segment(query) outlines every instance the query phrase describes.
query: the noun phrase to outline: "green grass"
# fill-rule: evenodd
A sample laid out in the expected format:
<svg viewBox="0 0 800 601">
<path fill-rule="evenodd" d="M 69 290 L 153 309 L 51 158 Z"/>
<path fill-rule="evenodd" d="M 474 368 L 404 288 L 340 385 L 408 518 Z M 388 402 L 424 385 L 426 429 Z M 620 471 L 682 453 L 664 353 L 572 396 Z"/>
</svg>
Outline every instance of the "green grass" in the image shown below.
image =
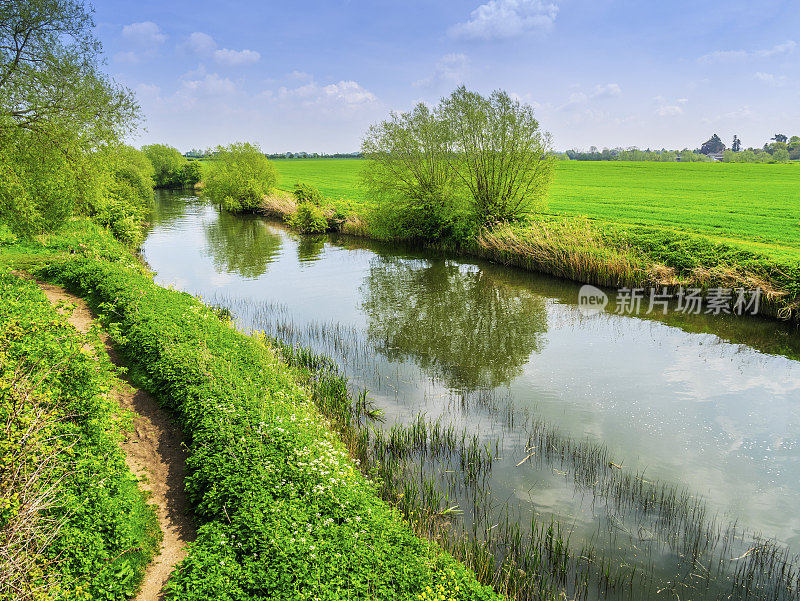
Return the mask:
<svg viewBox="0 0 800 601">
<path fill-rule="evenodd" d="M 713 239 L 784 260 L 794 260 L 800 253 L 800 164 L 654 163 L 646 162 L 558 162 L 548 201 L 550 213 L 587 216 L 599 225 L 656 227 L 661 230 L 702 235 Z M 309 183 L 316 186 L 340 207 L 359 213 L 366 209 L 367 199 L 359 184 L 364 161 L 356 159 L 275 160 L 279 189 L 290 191 L 295 182 Z"/>
</svg>

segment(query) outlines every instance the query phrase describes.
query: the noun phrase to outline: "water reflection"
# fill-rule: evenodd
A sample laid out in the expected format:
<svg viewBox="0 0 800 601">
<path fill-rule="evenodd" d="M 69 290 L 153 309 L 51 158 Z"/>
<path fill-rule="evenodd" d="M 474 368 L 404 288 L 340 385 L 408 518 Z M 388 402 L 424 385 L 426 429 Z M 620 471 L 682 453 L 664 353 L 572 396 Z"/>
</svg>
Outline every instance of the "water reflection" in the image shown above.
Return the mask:
<svg viewBox="0 0 800 601">
<path fill-rule="evenodd" d="M 532 355 L 541 351 L 548 325 L 544 297 L 494 276 L 491 271 L 443 259 L 414 260 L 385 256 L 373 260 L 362 286 L 363 301 L 361 306 L 368 319 L 368 333 L 377 350 L 392 361 L 412 357 L 424 371 L 435 374 L 451 388 L 471 390 L 502 385 L 517 377 Z"/>
<path fill-rule="evenodd" d="M 298 260 L 302 263 L 309 263 L 317 261 L 323 256 L 326 239 L 324 235 L 299 236 L 297 246 L 297 252 Z"/>
<path fill-rule="evenodd" d="M 237 216 L 221 212 L 216 219 L 204 225 L 206 239 L 208 250 L 218 271 L 233 272 L 249 279 L 254 279 L 266 273 L 268 267 L 280 253 L 282 244 L 282 235 L 256 216 Z"/>
</svg>

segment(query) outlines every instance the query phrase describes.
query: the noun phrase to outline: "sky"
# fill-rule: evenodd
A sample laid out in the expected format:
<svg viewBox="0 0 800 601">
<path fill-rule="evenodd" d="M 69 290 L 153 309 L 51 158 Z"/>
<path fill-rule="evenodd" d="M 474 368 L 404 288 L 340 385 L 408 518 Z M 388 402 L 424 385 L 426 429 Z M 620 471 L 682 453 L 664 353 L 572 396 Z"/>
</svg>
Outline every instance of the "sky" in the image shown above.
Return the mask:
<svg viewBox="0 0 800 601">
<path fill-rule="evenodd" d="M 189 0 L 95 0 L 95 21 L 111 77 L 135 92 L 144 114 L 144 127 L 131 141 L 137 145 L 162 141 L 185 151 L 238 141 L 256 142 L 267 152 L 350 152 L 358 150 L 365 129 L 394 111 L 407 111 L 417 102 L 435 103 L 461 84 L 484 94 L 501 88 L 533 107 L 544 130 L 551 132 L 556 150 L 638 146 L 642 148 L 696 148 L 715 132 L 729 145 L 735 133 L 746 146 L 762 146 L 774 133 L 800 134 L 800 7 L 797 0 L 727 0 L 723 2 L 632 0 L 322 0 Z"/>
</svg>

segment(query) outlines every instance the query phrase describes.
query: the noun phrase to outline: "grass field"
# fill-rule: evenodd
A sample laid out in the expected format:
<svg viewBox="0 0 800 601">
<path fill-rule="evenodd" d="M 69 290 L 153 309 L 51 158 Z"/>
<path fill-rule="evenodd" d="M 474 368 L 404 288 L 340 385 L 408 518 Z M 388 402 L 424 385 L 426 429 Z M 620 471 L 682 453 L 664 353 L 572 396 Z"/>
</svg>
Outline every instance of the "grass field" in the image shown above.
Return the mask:
<svg viewBox="0 0 800 601">
<path fill-rule="evenodd" d="M 554 213 L 586 216 L 600 223 L 623 225 L 654 226 L 662 229 L 699 234 L 784 260 L 796 259 L 800 253 L 800 164 L 653 163 L 649 162 L 559 162 L 549 196 L 549 212 Z M 326 195 L 336 200 L 341 208 L 359 212 L 365 208 L 367 200 L 359 184 L 364 161 L 357 159 L 312 159 L 308 160 L 281 160 L 273 162 L 279 174 L 279 188 L 289 191 L 297 181 L 315 185 Z"/>
</svg>

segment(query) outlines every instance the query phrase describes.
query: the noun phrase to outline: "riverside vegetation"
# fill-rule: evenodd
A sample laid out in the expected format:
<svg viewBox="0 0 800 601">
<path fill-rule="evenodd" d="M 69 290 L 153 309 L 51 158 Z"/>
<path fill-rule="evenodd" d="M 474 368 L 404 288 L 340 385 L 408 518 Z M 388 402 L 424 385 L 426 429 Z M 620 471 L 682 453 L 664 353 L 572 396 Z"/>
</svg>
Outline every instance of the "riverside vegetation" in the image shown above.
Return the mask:
<svg viewBox="0 0 800 601">
<path fill-rule="evenodd" d="M 665 287 L 674 292 L 680 287 L 763 289 L 761 313 L 795 321 L 800 300 L 800 216 L 795 199 L 800 172 L 795 164 L 756 165 L 700 163 L 601 163 L 555 162 L 548 155 L 548 142 L 529 110 L 499 93 L 487 98 L 459 89 L 432 111 L 423 105 L 374 126 L 364 139 L 364 159 L 279 160 L 277 186 L 266 196 L 240 208 L 283 219 L 303 234 L 329 231 L 450 248 L 473 255 L 582 282 L 614 287 Z"/>
</svg>

